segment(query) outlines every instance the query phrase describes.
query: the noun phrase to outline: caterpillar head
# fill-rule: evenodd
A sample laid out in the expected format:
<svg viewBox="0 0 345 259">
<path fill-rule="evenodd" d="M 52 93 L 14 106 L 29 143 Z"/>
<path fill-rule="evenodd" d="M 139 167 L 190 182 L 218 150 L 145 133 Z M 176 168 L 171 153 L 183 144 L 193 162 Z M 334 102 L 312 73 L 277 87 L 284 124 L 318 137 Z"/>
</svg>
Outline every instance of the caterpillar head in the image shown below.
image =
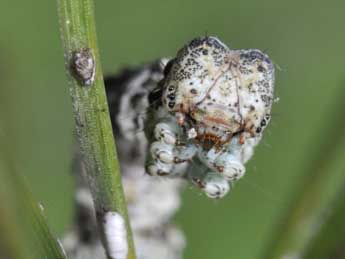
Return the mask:
<svg viewBox="0 0 345 259">
<path fill-rule="evenodd" d="M 178 51 L 177 56 L 165 66 L 165 78 L 163 84 L 162 102 L 165 109 L 176 116 L 179 124 L 196 131 L 195 137 L 197 140 L 210 141 L 214 144 L 229 142 L 233 135 L 239 133 L 245 133 L 249 136 L 260 135 L 268 123 L 273 99 L 274 79 L 274 67 L 268 56 L 259 50 L 254 49 L 232 50 L 215 37 L 204 37 L 195 39 Z"/>
</svg>

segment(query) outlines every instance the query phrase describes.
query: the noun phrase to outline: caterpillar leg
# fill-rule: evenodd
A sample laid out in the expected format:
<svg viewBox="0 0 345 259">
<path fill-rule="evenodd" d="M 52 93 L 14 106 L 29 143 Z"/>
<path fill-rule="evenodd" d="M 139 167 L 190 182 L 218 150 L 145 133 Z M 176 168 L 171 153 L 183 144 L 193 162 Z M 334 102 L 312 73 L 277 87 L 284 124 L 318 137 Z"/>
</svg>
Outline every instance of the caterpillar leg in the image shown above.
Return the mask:
<svg viewBox="0 0 345 259">
<path fill-rule="evenodd" d="M 231 188 L 231 184 L 221 175 L 212 171 L 209 171 L 209 168 L 208 168 L 198 160 L 194 159 L 188 170 L 188 180 L 196 186 L 202 190 L 203 190 L 206 195 L 210 198 L 218 199 L 224 197 L 228 193 Z"/>
<path fill-rule="evenodd" d="M 229 145 L 223 150 L 219 151 L 214 147 L 207 151 L 201 151 L 198 153 L 201 161 L 212 170 L 217 173 L 221 174 L 226 180 L 231 181 L 235 181 L 241 178 L 245 173 L 245 168 L 242 162 L 242 151 L 243 147 L 240 141 L 240 136 L 234 136 Z"/>
<path fill-rule="evenodd" d="M 189 144 L 185 145 L 178 143 L 180 142 L 179 135 L 179 129 L 177 125 L 170 121 L 166 122 L 161 122 L 157 124 L 154 130 L 154 136 L 156 141 L 152 142 L 149 149 L 149 152 L 146 164 L 146 170 L 148 174 L 152 175 L 167 176 L 174 177 L 183 175 L 185 172 L 189 162 L 196 153 L 196 148 L 193 144 Z"/>
<path fill-rule="evenodd" d="M 156 140 L 167 144 L 170 145 L 175 145 L 177 141 L 177 134 L 178 136 L 180 130 L 179 129 L 175 122 L 170 121 L 166 121 L 168 122 L 160 122 L 155 126 L 154 131 L 154 136 Z"/>
</svg>

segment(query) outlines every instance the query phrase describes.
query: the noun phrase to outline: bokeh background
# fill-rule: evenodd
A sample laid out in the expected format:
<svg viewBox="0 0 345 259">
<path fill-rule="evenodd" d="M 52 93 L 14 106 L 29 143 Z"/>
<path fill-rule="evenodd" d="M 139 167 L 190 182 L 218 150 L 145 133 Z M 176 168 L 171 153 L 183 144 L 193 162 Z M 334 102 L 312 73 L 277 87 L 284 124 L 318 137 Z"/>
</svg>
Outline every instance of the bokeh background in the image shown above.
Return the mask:
<svg viewBox="0 0 345 259">
<path fill-rule="evenodd" d="M 121 67 L 139 64 L 164 56 L 173 56 L 180 47 L 194 37 L 207 34 L 217 36 L 232 48 L 257 48 L 266 51 L 277 65 L 276 82 L 276 95 L 281 100 L 273 106 L 273 118 L 254 157 L 247 166 L 247 174 L 225 199 L 218 201 L 210 200 L 189 187 L 183 194 L 183 205 L 175 220 L 185 231 L 188 242 L 184 258 L 207 259 L 211 258 L 224 259 L 229 258 L 252 259 L 258 258 L 269 244 L 280 220 L 298 191 L 305 176 L 324 154 L 324 145 L 332 149 L 343 135 L 345 84 L 345 1 L 264 0 L 258 1 L 231 0 L 213 1 L 191 1 L 179 0 L 171 1 L 96 1 L 96 15 L 99 44 L 104 74 L 116 73 Z M 55 1 L 38 0 L 32 1 L 15 1 L 3 0 L 0 9 L 0 134 L 11 140 L 11 148 L 15 156 L 16 167 L 26 178 L 36 200 L 43 204 L 48 222 L 55 233 L 61 236 L 68 229 L 73 211 L 72 203 L 73 185 L 70 174 L 73 124 L 70 98 L 65 74 Z M 333 170 L 345 170 L 344 161 L 332 165 Z"/>
</svg>

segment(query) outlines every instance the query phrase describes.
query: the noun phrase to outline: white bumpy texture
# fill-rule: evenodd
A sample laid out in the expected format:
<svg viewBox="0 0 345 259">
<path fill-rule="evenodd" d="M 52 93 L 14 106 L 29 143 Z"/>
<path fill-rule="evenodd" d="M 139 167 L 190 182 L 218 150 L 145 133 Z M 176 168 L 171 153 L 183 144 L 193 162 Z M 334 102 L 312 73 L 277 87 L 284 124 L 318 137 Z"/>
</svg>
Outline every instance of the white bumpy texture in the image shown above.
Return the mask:
<svg viewBox="0 0 345 259">
<path fill-rule="evenodd" d="M 146 161 L 146 170 L 149 174 L 173 178 L 178 177 L 184 177 L 205 191 L 206 195 L 212 198 L 222 198 L 230 189 L 231 183 L 241 178 L 245 172 L 244 163 L 248 161 L 252 155 L 254 148 L 259 142 L 271 116 L 271 108 L 273 100 L 274 80 L 274 67 L 267 55 L 256 49 L 240 50 L 231 50 L 216 37 L 205 37 L 195 39 L 181 49 L 175 58 L 169 61 L 164 70 L 164 78 L 152 92 L 150 103 L 152 108 L 146 122 L 146 132 L 150 142 L 149 155 Z"/>
<path fill-rule="evenodd" d="M 255 49 L 241 50 L 232 50 L 214 37 L 203 37 L 195 39 L 182 48 L 173 60 L 162 59 L 138 68 L 124 70 L 116 76 L 106 78 L 105 82 L 112 123 L 122 170 L 122 177 L 138 259 L 181 259 L 185 243 L 183 233 L 170 222 L 180 205 L 180 192 L 186 180 L 198 187 L 210 198 L 223 198 L 231 188 L 233 182 L 241 178 L 245 172 L 244 164 L 252 156 L 254 147 L 258 144 L 270 119 L 274 82 L 274 67 L 267 55 Z M 91 195 L 86 185 L 83 166 L 77 147 L 75 157 L 74 170 L 77 181 L 75 225 L 70 233 L 64 238 L 64 245 L 69 256 L 78 259 L 106 259 L 97 230 Z"/>
</svg>

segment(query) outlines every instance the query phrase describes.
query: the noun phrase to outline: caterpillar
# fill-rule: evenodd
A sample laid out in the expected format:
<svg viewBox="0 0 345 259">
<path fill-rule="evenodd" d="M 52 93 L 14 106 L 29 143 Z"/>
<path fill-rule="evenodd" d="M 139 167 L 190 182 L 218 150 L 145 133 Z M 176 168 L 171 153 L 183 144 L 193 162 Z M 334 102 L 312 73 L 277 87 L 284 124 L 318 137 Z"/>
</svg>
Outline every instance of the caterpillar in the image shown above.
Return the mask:
<svg viewBox="0 0 345 259">
<path fill-rule="evenodd" d="M 254 148 L 261 140 L 264 130 L 270 121 L 274 90 L 274 66 L 267 54 L 255 49 L 234 50 L 229 48 L 216 37 L 208 36 L 194 39 L 177 52 L 176 58 L 168 59 L 161 59 L 139 68 L 125 70 L 118 76 L 106 78 L 105 82 L 113 127 L 117 142 L 121 163 L 145 167 L 146 173 L 154 177 L 183 178 L 199 188 L 210 198 L 223 198 L 231 188 L 233 183 L 245 175 L 245 163 L 253 156 Z"/>
</svg>

